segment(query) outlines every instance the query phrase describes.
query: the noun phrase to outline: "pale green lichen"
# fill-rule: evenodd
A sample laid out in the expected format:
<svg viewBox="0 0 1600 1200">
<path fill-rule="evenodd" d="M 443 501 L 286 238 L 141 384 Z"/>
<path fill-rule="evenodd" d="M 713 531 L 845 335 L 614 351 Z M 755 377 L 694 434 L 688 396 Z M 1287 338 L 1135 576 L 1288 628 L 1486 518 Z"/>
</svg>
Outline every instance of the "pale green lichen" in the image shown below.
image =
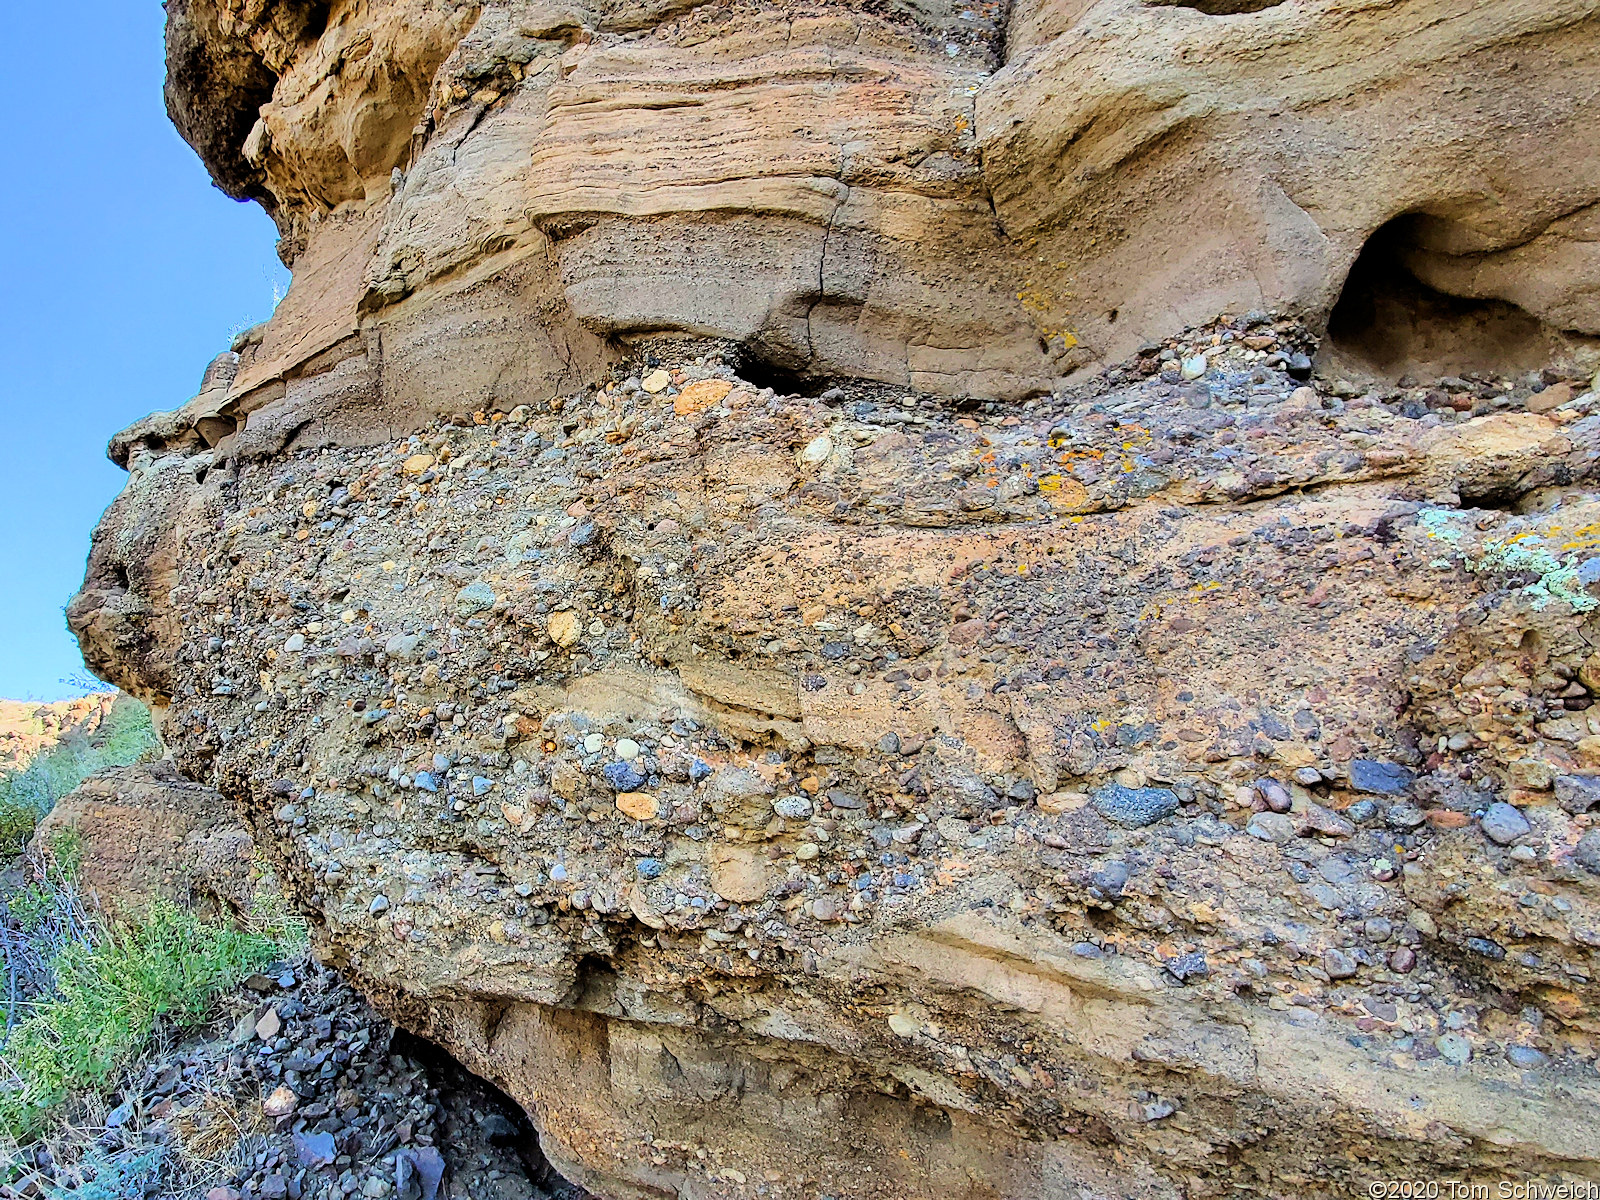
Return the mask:
<svg viewBox="0 0 1600 1200">
<path fill-rule="evenodd" d="M 1578 565 L 1569 557 L 1559 557 L 1547 548 L 1542 537 L 1532 531 L 1485 542 L 1476 554 L 1459 547 L 1467 531 L 1462 514 L 1446 509 L 1423 509 L 1418 514 L 1418 522 L 1428 539 L 1446 542 L 1459 555 L 1465 568 L 1472 574 L 1533 574 L 1537 578 L 1519 589 L 1535 609 L 1542 609 L 1552 601 L 1564 602 L 1576 612 L 1585 613 L 1600 607 L 1600 601 L 1588 594 L 1579 577 Z M 1430 566 L 1447 560 L 1437 559 Z"/>
<path fill-rule="evenodd" d="M 1424 532 L 1431 539 L 1445 541 L 1453 545 L 1459 543 L 1465 530 L 1457 525 L 1462 518 L 1460 513 L 1453 510 L 1433 508 L 1419 510 L 1418 521 Z"/>
<path fill-rule="evenodd" d="M 1534 609 L 1542 609 L 1553 600 L 1565 602 L 1576 612 L 1589 612 L 1600 606 L 1600 602 L 1588 594 L 1579 580 L 1576 564 L 1558 557 L 1550 552 L 1536 535 L 1528 534 L 1515 538 L 1487 542 L 1478 561 L 1467 561 L 1468 570 L 1475 573 L 1496 572 L 1510 573 L 1531 572 L 1538 577 L 1520 590 L 1531 599 Z"/>
</svg>

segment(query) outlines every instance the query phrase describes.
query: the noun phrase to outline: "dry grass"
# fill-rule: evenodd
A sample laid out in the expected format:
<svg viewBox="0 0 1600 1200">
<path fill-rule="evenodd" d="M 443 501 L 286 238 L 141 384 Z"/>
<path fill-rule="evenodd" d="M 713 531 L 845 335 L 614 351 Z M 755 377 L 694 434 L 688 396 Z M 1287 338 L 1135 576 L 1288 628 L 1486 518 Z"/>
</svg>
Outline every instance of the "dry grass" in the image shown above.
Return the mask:
<svg viewBox="0 0 1600 1200">
<path fill-rule="evenodd" d="M 168 1162 L 168 1182 L 174 1194 L 181 1196 L 190 1191 L 200 1192 L 220 1178 L 231 1176 L 262 1147 L 272 1125 L 254 1096 L 246 1096 L 243 1101 L 231 1092 L 216 1088 L 209 1079 L 198 1102 L 185 1108 L 172 1122 L 174 1156 Z"/>
<path fill-rule="evenodd" d="M 24 881 L 4 895 L 0 908 L 0 957 L 3 961 L 3 1021 L 0 1025 L 0 1048 L 31 1001 L 55 990 L 54 963 L 69 946 L 92 948 L 98 929 L 74 881 L 79 844 L 75 831 L 62 831 L 50 846 L 26 855 L 14 868 Z"/>
</svg>

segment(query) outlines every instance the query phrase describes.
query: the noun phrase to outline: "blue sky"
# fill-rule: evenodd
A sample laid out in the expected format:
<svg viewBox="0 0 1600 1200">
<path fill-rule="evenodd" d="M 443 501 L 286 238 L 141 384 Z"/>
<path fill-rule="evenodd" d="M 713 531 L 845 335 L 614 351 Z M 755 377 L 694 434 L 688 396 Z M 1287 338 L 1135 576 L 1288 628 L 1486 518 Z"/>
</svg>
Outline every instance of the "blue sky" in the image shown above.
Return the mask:
<svg viewBox="0 0 1600 1200">
<path fill-rule="evenodd" d="M 0 697 L 54 699 L 74 692 L 60 680 L 84 669 L 75 642 L 65 630 L 63 606 L 81 582 L 91 529 L 125 479 L 103 452 L 109 436 L 151 410 L 175 407 L 193 395 L 209 358 L 226 348 L 233 331 L 265 318 L 288 278 L 274 252 L 275 230 L 259 206 L 234 202 L 212 187 L 203 166 L 166 119 L 163 101 L 163 10 L 157 0 L 81 0 L 73 5 L 10 5 L 0 55 L 0 385 Z"/>
</svg>

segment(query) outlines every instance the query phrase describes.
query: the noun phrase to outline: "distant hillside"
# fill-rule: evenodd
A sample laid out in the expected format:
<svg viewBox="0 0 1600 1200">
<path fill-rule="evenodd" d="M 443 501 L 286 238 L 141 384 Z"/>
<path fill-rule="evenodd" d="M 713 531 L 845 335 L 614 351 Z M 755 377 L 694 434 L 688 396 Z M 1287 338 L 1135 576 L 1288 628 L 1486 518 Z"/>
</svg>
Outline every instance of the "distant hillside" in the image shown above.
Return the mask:
<svg viewBox="0 0 1600 1200">
<path fill-rule="evenodd" d="M 77 786 L 84 778 L 103 767 L 133 763 L 160 748 L 147 710 L 140 702 L 115 691 L 45 704 L 36 702 L 0 700 L 0 854 L 14 853 L 57 799 Z"/>
</svg>

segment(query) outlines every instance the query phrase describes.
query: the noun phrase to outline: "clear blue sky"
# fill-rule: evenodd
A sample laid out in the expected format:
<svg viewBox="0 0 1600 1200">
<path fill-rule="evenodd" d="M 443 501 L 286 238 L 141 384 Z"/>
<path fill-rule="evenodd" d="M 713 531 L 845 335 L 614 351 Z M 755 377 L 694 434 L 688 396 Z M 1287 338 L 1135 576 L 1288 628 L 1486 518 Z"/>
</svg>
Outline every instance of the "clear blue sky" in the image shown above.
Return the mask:
<svg viewBox="0 0 1600 1200">
<path fill-rule="evenodd" d="M 167 121 L 163 100 L 163 10 L 157 0 L 82 0 L 69 5 L 8 5 L 5 37 L 0 42 L 0 348 L 0 697 L 54 699 L 74 692 L 60 681 L 84 668 L 75 642 L 65 630 L 63 608 L 82 580 L 91 527 L 122 486 L 124 474 L 104 457 L 108 436 L 150 411 L 175 407 L 195 394 L 204 366 L 228 344 L 233 331 L 265 318 L 288 276 L 275 257 L 273 225 L 257 205 L 236 203 L 214 188 L 199 161 Z"/>
</svg>

